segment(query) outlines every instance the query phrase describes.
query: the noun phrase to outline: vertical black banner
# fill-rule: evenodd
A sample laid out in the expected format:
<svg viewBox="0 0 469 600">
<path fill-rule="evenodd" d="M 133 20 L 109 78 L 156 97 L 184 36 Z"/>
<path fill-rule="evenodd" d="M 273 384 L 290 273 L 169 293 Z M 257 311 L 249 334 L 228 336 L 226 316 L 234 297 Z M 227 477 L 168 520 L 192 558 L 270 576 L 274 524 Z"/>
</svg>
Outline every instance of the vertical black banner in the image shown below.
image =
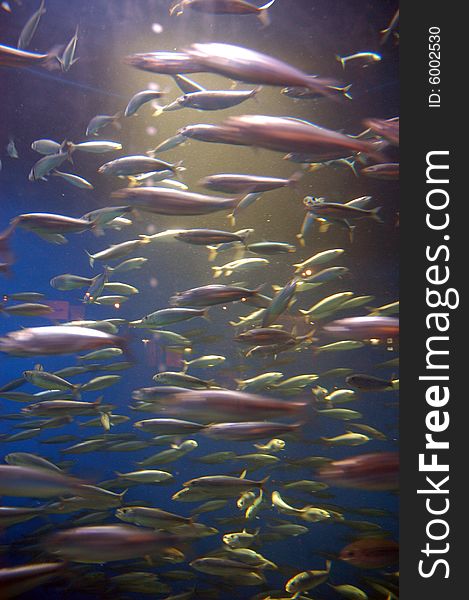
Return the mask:
<svg viewBox="0 0 469 600">
<path fill-rule="evenodd" d="M 401 589 L 404 600 L 420 597 L 426 600 L 466 597 L 463 565 L 467 524 L 467 491 L 462 489 L 467 480 L 467 399 L 464 392 L 467 387 L 463 373 L 467 352 L 467 324 L 462 286 L 467 279 L 467 187 L 465 183 L 467 167 L 467 149 L 463 147 L 468 131 L 467 120 L 466 69 L 465 39 L 468 35 L 462 18 L 456 14 L 454 2 L 403 2 L 401 6 L 400 32 L 401 88 L 401 306 L 401 521 Z"/>
</svg>

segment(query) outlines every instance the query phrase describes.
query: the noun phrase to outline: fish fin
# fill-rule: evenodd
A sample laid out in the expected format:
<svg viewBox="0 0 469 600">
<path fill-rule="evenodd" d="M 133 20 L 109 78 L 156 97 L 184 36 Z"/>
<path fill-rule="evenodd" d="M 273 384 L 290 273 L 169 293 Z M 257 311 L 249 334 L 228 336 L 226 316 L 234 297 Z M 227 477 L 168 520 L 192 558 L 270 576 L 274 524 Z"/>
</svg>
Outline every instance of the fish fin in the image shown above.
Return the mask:
<svg viewBox="0 0 469 600">
<path fill-rule="evenodd" d="M 189 366 L 189 362 L 185 360 L 182 361 L 183 365 L 183 370 L 180 372 L 184 373 L 188 373 L 187 372 Z"/>
<path fill-rule="evenodd" d="M 263 28 L 268 27 L 270 24 L 271 20 L 268 12 L 265 8 L 261 7 L 258 12 L 257 15 L 258 18 L 261 23 Z"/>
<path fill-rule="evenodd" d="M 241 479 L 245 479 L 247 474 L 247 469 L 244 469 L 239 478 Z"/>
<path fill-rule="evenodd" d="M 296 238 L 297 238 L 299 243 L 301 247 L 305 247 L 305 241 L 304 236 L 300 233 L 298 234 L 296 234 Z"/>
<path fill-rule="evenodd" d="M 164 111 L 164 107 L 158 105 L 155 109 L 155 110 L 152 114 L 153 117 L 157 117 L 161 115 Z"/>
<path fill-rule="evenodd" d="M 93 268 L 94 266 L 94 262 L 95 262 L 93 257 L 86 249 L 85 252 L 87 255 L 89 259 L 90 266 Z"/>
<path fill-rule="evenodd" d="M 180 16 L 183 14 L 184 10 L 184 2 L 182 1 L 183 2 L 178 2 L 171 7 L 170 6 L 169 12 L 170 17 L 171 15 L 172 17 L 175 12 L 176 16 Z"/>
<path fill-rule="evenodd" d="M 180 179 L 180 173 L 181 173 L 187 170 L 183 165 L 183 161 L 181 160 L 174 165 L 174 172 L 177 178 Z"/>
</svg>

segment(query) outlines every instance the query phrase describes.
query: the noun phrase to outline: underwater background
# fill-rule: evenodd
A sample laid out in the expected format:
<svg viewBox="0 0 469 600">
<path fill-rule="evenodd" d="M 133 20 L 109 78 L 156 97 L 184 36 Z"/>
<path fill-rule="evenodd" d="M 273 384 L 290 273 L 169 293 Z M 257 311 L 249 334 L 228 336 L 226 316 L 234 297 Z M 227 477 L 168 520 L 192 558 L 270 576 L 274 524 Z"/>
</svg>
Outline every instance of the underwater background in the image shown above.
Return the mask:
<svg viewBox="0 0 469 600">
<path fill-rule="evenodd" d="M 271 24 L 266 28 L 253 16 L 220 16 L 187 10 L 179 17 L 169 15 L 170 2 L 162 0 L 83 0 L 76 2 L 49 0 L 29 50 L 44 52 L 69 40 L 78 26 L 77 61 L 70 70 L 0 67 L 0 84 L 3 100 L 0 115 L 0 230 L 21 214 L 39 212 L 78 216 L 112 204 L 110 194 L 125 182 L 96 173 L 98 166 L 119 156 L 143 154 L 191 123 L 219 123 L 230 115 L 259 114 L 301 118 L 342 133 L 360 134 L 365 118 L 391 119 L 399 114 L 398 47 L 394 39 L 380 46 L 380 30 L 386 27 L 399 5 L 395 1 L 277 0 L 269 10 Z M 160 467 L 175 476 L 167 485 L 129 485 L 122 481 L 112 491 L 125 493 L 123 505 L 151 506 L 186 516 L 200 503 L 177 502 L 171 498 L 188 479 L 208 475 L 239 475 L 245 469 L 252 480 L 271 476 L 264 489 L 266 504 L 255 519 L 245 520 L 233 497 L 224 508 L 198 516 L 197 521 L 218 529 L 218 534 L 186 543 L 184 562 L 160 566 L 141 560 L 102 564 L 70 564 L 68 573 L 19 596 L 28 599 L 144 598 L 150 595 L 110 583 L 113 576 L 136 571 L 154 572 L 166 586 L 150 596 L 164 598 L 193 589 L 191 597 L 247 599 L 283 589 L 286 581 L 301 571 L 324 569 L 327 557 L 333 559 L 328 584 L 350 584 L 366 590 L 369 598 L 398 597 L 370 586 L 366 579 L 387 580 L 383 572 L 394 573 L 399 567 L 366 570 L 336 559 L 343 547 L 362 536 L 384 534 L 398 541 L 398 493 L 333 486 L 315 494 L 282 492 L 285 482 L 318 479 L 315 467 L 294 464 L 298 459 L 315 456 L 337 460 L 362 453 L 398 451 L 398 392 L 358 391 L 356 399 L 343 407 L 361 412 L 358 421 L 383 432 L 386 439 L 372 439 L 358 448 L 320 444 L 319 438 L 336 436 L 352 429 L 347 422 L 317 414 L 322 407 L 310 389 L 318 385 L 329 391 L 346 388 L 344 373 L 328 376 L 326 371 L 341 368 L 390 380 L 398 377 L 398 366 L 379 368 L 379 364 L 397 357 L 397 345 L 377 344 L 342 352 L 315 352 L 313 347 L 269 357 L 245 357 L 246 349 L 232 340 L 243 329 L 229 324 L 256 309 L 240 302 L 209 308 L 208 318 L 166 327 L 191 339 L 192 352 L 166 346 L 148 330 L 120 326 L 120 334 L 128 338 L 130 368 L 116 372 L 122 379 L 107 389 L 82 393 L 82 400 L 113 404 L 113 413 L 131 418 L 111 428 L 110 434 L 132 434 L 149 444 L 152 436 L 132 428 L 135 421 L 159 417 L 133 409 L 132 393 L 138 388 L 154 386 L 154 373 L 181 370 L 183 361 L 206 355 L 226 356 L 224 364 L 210 369 L 189 369 L 190 374 L 229 389 L 236 389 L 236 381 L 279 370 L 286 378 L 307 373 L 319 374 L 317 381 L 284 400 L 307 401 L 312 407 L 297 436 L 285 436 L 286 445 L 276 465 L 252 469 L 241 460 L 206 466 L 196 458 L 222 450 L 242 455 L 254 452 L 253 444 L 266 442 L 215 440 L 194 433 L 175 440 L 196 439 L 198 447 L 175 462 Z M 67 244 L 51 244 L 28 231 L 19 228 L 10 242 L 15 261 L 0 282 L 5 307 L 11 305 L 11 294 L 38 291 L 54 311 L 43 318 L 0 314 L 0 336 L 22 328 L 58 324 L 75 320 L 123 319 L 131 322 L 168 305 L 173 293 L 213 283 L 241 284 L 271 297 L 273 284 L 283 286 L 292 276 L 291 265 L 330 248 L 346 250 L 333 264 L 348 267 L 349 273 L 314 290 L 298 295 L 297 305 L 277 322 L 303 335 L 309 330 L 296 307 L 307 308 L 323 297 L 343 291 L 375 297 L 369 304 L 342 316 L 367 315 L 367 306 L 380 307 L 398 299 L 398 182 L 358 176 L 342 164 L 313 169 L 284 160 L 281 154 L 253 148 L 189 141 L 158 157 L 183 164 L 180 180 L 192 191 L 201 191 L 198 180 L 214 173 L 248 173 L 289 179 L 297 170 L 305 173 L 296 186 L 269 191 L 237 216 L 234 228 L 224 212 L 198 217 L 136 214 L 129 225 L 97 237 L 91 232 L 67 235 Z M 214 41 L 247 47 L 278 58 L 305 71 L 351 84 L 352 100 L 295 100 L 266 85 L 252 100 L 226 110 L 203 112 L 186 109 L 154 116 L 150 105 L 99 132 L 97 139 L 119 141 L 124 150 L 106 156 L 74 152 L 72 162 L 61 169 L 82 176 L 94 186 L 92 191 L 75 187 L 59 177 L 49 177 L 47 182 L 28 180 L 28 173 L 39 156 L 30 148 L 34 139 L 84 141 L 86 126 L 94 115 L 115 115 L 135 93 L 156 84 L 166 93 L 160 104 L 170 103 L 181 94 L 171 77 L 135 70 L 122 59 L 133 53 L 183 49 L 194 43 Z M 84 289 L 61 291 L 50 287 L 50 279 L 67 272 L 91 278 L 102 272 L 103 262 L 91 267 L 87 255 L 122 242 L 169 229 L 205 228 L 224 230 L 255 229 L 248 242 L 275 240 L 297 245 L 295 253 L 264 256 L 270 265 L 213 280 L 212 267 L 238 258 L 234 251 L 220 253 L 209 262 L 207 249 L 164 237 L 131 255 L 149 259 L 142 268 L 111 277 L 140 290 L 125 303 L 108 306 L 83 303 Z M 25 404 L 0 398 L 0 458 L 15 451 L 36 454 L 60 464 L 72 475 L 94 485 L 116 478 L 116 473 L 137 470 L 136 462 L 169 447 L 169 443 L 129 452 L 97 451 L 79 454 L 62 452 L 69 446 L 94 435 L 106 435 L 102 428 L 81 425 L 91 417 L 79 417 L 58 429 L 40 429 L 32 439 L 8 440 L 32 419 L 20 411 Z M 279 567 L 264 572 L 268 582 L 249 587 L 192 569 L 188 563 L 222 546 L 221 535 L 244 529 L 261 535 L 252 547 Z M 51 559 L 40 543 L 51 532 L 76 525 L 75 520 L 91 510 L 62 515 L 47 513 L 27 522 L 0 529 L 0 568 Z M 302 200 L 306 195 L 341 204 L 365 195 L 373 197 L 369 208 L 380 207 L 381 224 L 371 219 L 358 220 L 352 241 L 348 230 L 333 224 L 324 232 L 315 226 L 302 247 L 297 237 L 305 214 Z M 73 356 L 16 357 L 0 355 L 0 388 L 40 364 L 47 373 L 80 363 Z M 276 489 L 295 506 L 329 507 L 346 519 L 312 523 L 281 513 L 270 506 L 270 493 Z M 0 12 L 0 43 L 14 47 L 20 30 L 39 3 L 23 0 Z M 344 70 L 335 57 L 364 51 L 381 53 L 382 60 L 365 68 L 350 63 Z M 263 541 L 261 537 L 280 521 L 308 526 L 308 533 Z M 188 76 L 207 89 L 230 89 L 232 82 L 212 73 L 198 73 Z M 2 506 L 40 506 L 46 501 L 0 496 Z M 345 597 L 323 583 L 309 593 L 312 599 Z M 72 377 L 73 384 L 80 384 L 105 371 Z M 110 508 L 99 524 L 120 523 Z M 184 569 L 189 579 L 173 579 L 165 573 Z M 19 158 L 10 157 L 5 148 L 13 138 Z M 18 390 L 31 394 L 41 391 L 28 382 Z M 46 443 L 55 435 L 71 436 L 63 443 Z M 83 576 L 98 572 L 106 575 L 93 581 Z M 251 84 L 237 83 L 233 89 L 253 89 Z"/>
</svg>

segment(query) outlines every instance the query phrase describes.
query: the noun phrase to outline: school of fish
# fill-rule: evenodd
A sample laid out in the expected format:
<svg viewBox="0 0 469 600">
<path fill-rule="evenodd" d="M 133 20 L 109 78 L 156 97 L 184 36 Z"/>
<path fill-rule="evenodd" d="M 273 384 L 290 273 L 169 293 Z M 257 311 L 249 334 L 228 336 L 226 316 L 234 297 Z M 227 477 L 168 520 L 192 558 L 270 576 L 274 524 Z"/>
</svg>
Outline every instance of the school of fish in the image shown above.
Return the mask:
<svg viewBox="0 0 469 600">
<path fill-rule="evenodd" d="M 380 69 L 384 54 L 359 48 L 347 56 L 338 56 L 340 78 L 311 74 L 268 53 L 219 41 L 117 56 L 117 68 L 147 72 L 160 86 L 137 91 L 115 115 L 91 114 L 82 141 L 30 139 L 37 160 L 28 167 L 30 185 L 49 185 L 56 177 L 91 194 L 95 185 L 76 171 L 74 156 L 84 152 L 96 159 L 96 176 L 117 183 L 105 206 L 78 216 L 69 204 L 63 215 L 36 211 L 16 215 L 0 232 L 0 270 L 10 291 L 3 293 L 0 356 L 30 358 L 34 367 L 11 375 L 2 369 L 0 418 L 7 433 L 0 434 L 0 598 L 15 598 L 34 590 L 57 589 L 89 598 L 137 598 L 151 596 L 168 600 L 250 598 L 254 600 L 344 598 L 354 600 L 397 599 L 399 575 L 396 515 L 377 507 L 335 502 L 338 489 L 366 492 L 367 503 L 374 493 L 397 494 L 399 465 L 397 449 L 391 450 L 397 418 L 392 412 L 389 431 L 380 431 L 354 405 L 379 392 L 384 406 L 395 406 L 398 398 L 399 302 L 393 297 L 378 307 L 373 296 L 354 293 L 353 270 L 343 264 L 363 221 L 379 229 L 384 219 L 372 195 L 334 200 L 312 196 L 295 197 L 295 188 L 321 168 L 350 169 L 357 178 L 398 180 L 399 117 L 362 115 L 363 131 L 353 135 L 293 116 L 262 114 L 263 89 L 272 87 L 295 103 L 330 103 L 345 112 L 353 101 L 353 78 L 357 70 Z M 130 307 L 140 291 L 132 282 L 132 274 L 149 268 L 149 257 L 169 241 L 174 255 L 190 250 L 209 266 L 210 276 L 191 288 L 167 290 L 165 303 L 134 311 L 129 319 L 115 317 L 124 302 Z M 28 291 L 27 281 L 21 281 L 14 250 L 18 235 L 37 236 L 37 244 L 50 244 L 51 255 L 72 236 L 80 235 L 90 268 L 86 273 L 58 273 L 46 284 L 47 292 Z M 80 25 L 63 45 L 43 53 L 30 50 L 37 27 L 47 27 L 46 1 L 42 0 L 20 32 L 16 46 L 0 45 L 0 69 L 53 69 L 66 74 L 80 58 Z M 232 145 L 270 154 L 273 173 L 211 173 L 189 186 L 191 165 L 161 156 L 189 143 L 197 152 L 205 144 Z M 260 29 L 276 27 L 275 10 L 284 0 L 270 0 L 261 7 L 246 0 L 179 0 L 167 3 L 171 18 L 258 19 Z M 243 229 L 236 223 L 273 190 L 283 190 L 299 232 L 294 240 L 268 240 L 260 224 Z M 141 147 L 139 154 L 127 154 L 124 144 L 103 134 L 126 119 L 159 119 L 180 110 L 181 126 L 154 148 Z M 131 398 L 119 396 L 120 381 L 140 366 L 135 346 L 162 346 L 174 359 L 153 374 L 141 369 Z M 76 302 L 103 307 L 101 320 L 58 321 L 52 318 L 54 294 L 65 292 Z M 309 556 L 310 569 L 295 567 L 303 540 L 319 531 L 340 542 Z M 120 458 L 114 479 L 87 478 L 82 455 L 89 454 L 97 465 Z M 389 360 L 358 370 L 344 367 L 348 356 L 376 350 L 389 352 Z M 302 373 L 297 366 L 301 356 L 318 357 L 327 352 L 331 362 L 328 371 Z M 397 43 L 398 11 L 382 32 L 376 32 L 376 50 Z M 106 232 L 131 228 L 138 233 L 116 244 L 106 244 Z M 346 231 L 340 247 L 314 250 L 315 235 L 330 240 Z M 197 74 L 217 74 L 222 89 L 207 89 L 196 82 Z M 283 157 L 292 163 L 291 177 L 276 177 L 276 165 Z M 8 159 L 23 160 L 12 136 L 6 148 Z M 208 336 L 211 318 L 224 318 L 224 329 Z M 179 229 L 163 229 L 164 216 L 177 217 Z M 68 357 L 67 366 L 58 370 L 50 366 L 55 357 Z M 286 265 L 291 275 L 279 281 L 276 264 Z M 211 215 L 223 215 L 227 227 L 211 225 Z M 25 319 L 20 328 L 8 329 L 9 317 Z M 50 460 L 48 449 L 59 447 L 63 460 Z M 35 441 L 37 452 L 22 451 L 21 442 Z M 223 111 L 223 120 L 209 124 L 212 112 Z M 230 115 L 230 108 L 242 104 L 246 114 Z M 343 564 L 352 566 L 356 575 L 344 578 Z M 14 3 L 2 2 L 2 11 L 20 10 Z M 101 249 L 90 252 L 94 235 Z M 199 351 L 211 342 L 213 354 Z M 194 110 L 208 117 L 199 124 Z M 284 560 L 274 560 L 283 544 Z M 379 522 L 389 518 L 389 530 Z"/>
</svg>

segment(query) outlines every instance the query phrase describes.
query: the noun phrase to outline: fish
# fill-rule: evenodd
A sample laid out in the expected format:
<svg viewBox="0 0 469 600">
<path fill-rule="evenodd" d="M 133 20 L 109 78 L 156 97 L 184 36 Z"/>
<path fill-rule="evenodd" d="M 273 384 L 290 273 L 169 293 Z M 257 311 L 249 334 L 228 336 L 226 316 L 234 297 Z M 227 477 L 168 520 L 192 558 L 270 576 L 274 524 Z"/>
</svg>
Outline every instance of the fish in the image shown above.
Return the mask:
<svg viewBox="0 0 469 600">
<path fill-rule="evenodd" d="M 78 27 L 77 25 L 74 35 L 69 42 L 65 48 L 61 57 L 57 56 L 57 59 L 60 65 L 63 72 L 68 72 L 70 69 L 79 59 L 75 57 L 76 48 L 78 40 Z"/>
<path fill-rule="evenodd" d="M 29 563 L 24 565 L 12 567 L 4 567 L 0 569 L 0 586 L 5 598 L 13 598 L 41 586 L 41 587 L 49 581 L 60 576 L 66 567 L 66 563 L 54 561 L 55 562 L 47 562 Z"/>
<path fill-rule="evenodd" d="M 244 0 L 180 0 L 170 8 L 170 15 L 174 14 L 178 16 L 182 15 L 185 9 L 188 8 L 197 12 L 221 15 L 249 15 L 253 14 L 257 16 L 264 27 L 270 24 L 270 20 L 267 10 L 274 4 L 275 0 L 271 0 L 261 7 L 258 7 Z"/>
<path fill-rule="evenodd" d="M 85 179 L 75 174 L 67 173 L 59 171 L 55 168 L 51 173 L 51 175 L 60 177 L 69 183 L 79 188 L 90 190 L 94 189 L 93 185 Z"/>
<path fill-rule="evenodd" d="M 216 90 L 192 92 L 179 97 L 172 103 L 163 107 L 154 114 L 185 108 L 190 108 L 205 111 L 221 110 L 236 106 L 257 95 L 261 89 L 260 87 L 252 90 L 244 91 L 234 91 Z"/>
<path fill-rule="evenodd" d="M 277 178 L 275 177 L 259 176 L 240 174 L 219 174 L 207 176 L 199 181 L 199 185 L 211 190 L 224 193 L 232 194 L 260 193 L 291 186 L 295 186 L 303 175 L 303 173 L 297 172 L 288 179 Z"/>
<path fill-rule="evenodd" d="M 31 147 L 34 151 L 44 155 L 51 155 L 60 153 L 63 145 L 59 143 L 52 140 L 44 139 L 40 139 L 32 142 Z"/>
<path fill-rule="evenodd" d="M 379 162 L 383 162 L 383 155 L 373 142 L 362 140 L 304 121 L 286 117 L 278 117 L 262 115 L 244 115 L 230 117 L 217 126 L 205 126 L 200 129 L 205 135 L 198 138 L 207 141 L 240 145 L 266 149 L 279 152 L 301 152 L 314 154 L 317 161 L 341 158 L 353 152 L 360 152 Z M 181 129 L 180 133 L 194 137 L 194 132 L 197 132 L 197 124 Z"/>
<path fill-rule="evenodd" d="M 264 439 L 277 435 L 282 435 L 286 433 L 295 433 L 304 423 L 292 424 L 288 424 L 260 421 L 262 422 L 223 423 L 213 424 L 208 426 L 203 429 L 202 434 L 213 439 L 220 439 L 232 441 L 244 441 Z"/>
<path fill-rule="evenodd" d="M 135 115 L 140 108 L 145 104 L 152 101 L 156 100 L 160 98 L 164 95 L 164 92 L 160 90 L 154 90 L 150 89 L 141 91 L 134 95 L 129 101 L 124 112 L 124 117 L 129 117 Z"/>
<path fill-rule="evenodd" d="M 186 137 L 180 134 L 170 137 L 162 142 L 152 150 L 150 150 L 148 154 L 151 156 L 153 156 L 159 153 L 165 152 L 171 150 L 180 145 L 184 145 L 187 139 Z"/>
<path fill-rule="evenodd" d="M 95 261 L 103 261 L 114 260 L 125 257 L 143 245 L 150 243 L 150 240 L 146 237 L 136 240 L 131 240 L 114 245 L 112 245 L 108 248 L 102 251 L 92 254 L 86 251 L 85 251 L 89 259 L 90 264 L 93 268 Z"/>
<path fill-rule="evenodd" d="M 282 242 L 264 241 L 266 242 L 258 242 L 247 245 L 247 250 L 253 253 L 267 256 L 288 253 L 292 253 L 296 252 L 296 247 L 293 245 L 288 243 Z"/>
<path fill-rule="evenodd" d="M 282 314 L 288 309 L 292 302 L 296 291 L 297 279 L 293 279 L 285 285 L 282 289 L 278 291 L 272 300 L 266 308 L 266 310 L 263 315 L 262 323 L 262 327 L 265 328 L 275 323 L 281 314 Z"/>
<path fill-rule="evenodd" d="M 300 273 L 306 269 L 311 269 L 311 267 L 317 267 L 315 266 L 326 264 L 339 257 L 344 253 L 344 249 L 331 249 L 316 254 L 301 262 L 294 264 L 295 269 L 295 273 Z M 312 271 L 309 273 L 305 273 L 306 277 L 312 275 Z"/>
<path fill-rule="evenodd" d="M 55 53 L 53 52 L 45 54 L 37 53 L 14 47 L 10 47 L 5 45 L 0 45 L 0 66 L 5 66 L 15 68 L 28 68 L 37 65 L 41 65 L 46 66 L 53 59 L 55 59 Z"/>
<path fill-rule="evenodd" d="M 242 343 L 245 343 L 257 345 L 266 345 L 287 343 L 298 339 L 292 334 L 282 329 L 278 329 L 269 327 L 263 327 L 261 328 L 254 328 L 239 334 L 235 337 L 235 341 Z"/>
<path fill-rule="evenodd" d="M 307 591 L 316 587 L 326 582 L 330 575 L 331 561 L 327 560 L 326 563 L 326 570 L 310 570 L 299 573 L 286 582 L 285 589 L 288 593 L 293 593 L 292 599 L 300 598 L 301 592 Z"/>
<path fill-rule="evenodd" d="M 74 143 L 69 143 L 69 146 L 72 152 L 76 151 L 76 150 L 88 153 L 99 154 L 108 152 L 113 151 L 117 151 L 122 149 L 122 145 L 120 143 L 112 141 L 96 140 L 91 140 L 89 141 L 81 142 L 76 144 Z"/>
<path fill-rule="evenodd" d="M 318 217 L 327 219 L 331 219 L 345 222 L 347 225 L 349 221 L 352 221 L 362 219 L 372 219 L 382 224 L 382 220 L 379 215 L 380 206 L 370 210 L 369 210 L 338 203 L 312 201 L 308 198 L 305 198 L 304 203 L 306 209 Z"/>
<path fill-rule="evenodd" d="M 41 0 L 41 3 L 39 7 L 28 20 L 24 26 L 20 34 L 17 44 L 17 49 L 26 49 L 30 44 L 38 27 L 41 17 L 46 13 L 45 4 L 45 0 Z"/>
<path fill-rule="evenodd" d="M 343 69 L 345 69 L 347 63 L 352 62 L 356 62 L 363 63 L 362 66 L 366 67 L 370 64 L 381 61 L 382 58 L 380 54 L 372 52 L 359 52 L 354 54 L 342 57 L 336 54 L 337 61 L 341 64 Z"/>
<path fill-rule="evenodd" d="M 214 355 L 207 355 L 187 361 L 183 359 L 183 371 L 186 372 L 190 368 L 211 368 L 223 364 L 226 360 L 226 356 Z"/>
<path fill-rule="evenodd" d="M 288 402 L 245 392 L 228 390 L 202 389 L 204 390 L 191 390 L 179 391 L 175 394 L 162 394 L 160 398 L 155 397 L 155 401 L 164 408 L 165 414 L 195 418 L 200 421 L 209 420 L 221 422 L 225 422 L 229 419 L 240 421 L 248 421 L 266 419 L 283 416 L 290 416 L 294 417 L 302 413 L 307 407 L 307 402 Z"/>
<path fill-rule="evenodd" d="M 121 117 L 121 112 L 117 112 L 116 114 L 112 115 L 98 115 L 92 118 L 88 124 L 86 130 L 86 136 L 97 135 L 101 129 L 111 124 L 116 124 Z"/>
<path fill-rule="evenodd" d="M 11 158 L 18 159 L 19 157 L 18 151 L 16 147 L 14 139 L 10 137 L 6 148 L 8 156 Z"/>
<path fill-rule="evenodd" d="M 245 490 L 251 490 L 255 488 L 262 488 L 268 480 L 269 477 L 264 478 L 263 480 L 257 481 L 247 479 L 244 477 L 236 477 L 221 475 L 214 475 L 212 476 L 205 476 L 192 479 L 184 483 L 183 486 L 191 489 L 206 490 L 210 491 L 215 489 L 217 493 L 227 493 L 230 495 Z"/>
<path fill-rule="evenodd" d="M 118 508 L 115 513 L 116 517 L 124 522 L 160 530 L 172 531 L 182 525 L 190 525 L 194 522 L 192 518 L 188 518 L 164 511 L 160 509 L 141 506 L 133 506 L 131 507 Z"/>
<path fill-rule="evenodd" d="M 150 420 L 136 421 L 133 426 L 141 431 L 148 432 L 160 435 L 167 435 L 188 434 L 197 432 L 202 430 L 206 426 L 201 424 L 177 419 L 148 419 Z"/>
<path fill-rule="evenodd" d="M 137 210 L 153 214 L 180 216 L 191 216 L 211 214 L 215 212 L 235 209 L 242 199 L 238 197 L 231 199 L 205 195 L 176 189 L 170 189 L 163 187 L 146 187 L 142 188 L 126 188 L 113 192 L 112 197 L 123 201 L 127 203 Z"/>
<path fill-rule="evenodd" d="M 237 286 L 223 285 L 209 285 L 191 289 L 182 292 L 178 292 L 169 299 L 172 306 L 181 307 L 191 306 L 196 307 L 205 307 L 239 301 L 244 302 L 251 301 L 255 302 L 259 296 L 259 290 L 251 290 Z"/>
<path fill-rule="evenodd" d="M 21 329 L 9 332 L 4 336 L 0 338 L 0 352 L 20 356 L 57 355 L 68 354 L 107 347 L 117 347 L 125 349 L 126 345 L 122 338 L 96 330 L 62 325 Z"/>
<path fill-rule="evenodd" d="M 126 177 L 143 173 L 154 172 L 165 170 L 170 170 L 175 173 L 184 170 L 181 163 L 173 164 L 168 163 L 159 159 L 152 158 L 144 155 L 122 157 L 106 163 L 99 167 L 98 172 L 107 176 Z"/>
<path fill-rule="evenodd" d="M 368 339 L 377 339 L 386 340 L 388 339 L 399 340 L 399 318 L 383 316 L 370 316 L 361 317 L 351 317 L 330 322 L 325 324 L 321 329 L 328 335 L 337 338 L 341 338 L 345 336 L 351 339 L 361 340 Z"/>
<path fill-rule="evenodd" d="M 124 58 L 125 63 L 135 68 L 146 71 L 159 74 L 165 74 L 173 76 L 190 73 L 195 73 L 202 72 L 204 69 L 196 59 L 185 52 L 176 52 L 161 51 L 157 52 L 132 54 Z"/>
<path fill-rule="evenodd" d="M 173 385 L 196 390 L 199 389 L 208 389 L 216 386 L 214 380 L 206 381 L 194 376 L 189 375 L 184 372 L 174 372 L 166 371 L 164 372 L 160 372 L 153 376 L 154 381 L 161 384 L 171 386 Z"/>
<path fill-rule="evenodd" d="M 62 473 L 30 466 L 21 466 L 6 464 L 8 465 L 0 465 L 0 491 L 3 496 L 38 498 L 50 498 L 77 493 L 85 494 L 82 483 L 78 480 Z"/>
<path fill-rule="evenodd" d="M 364 125 L 377 135 L 382 137 L 393 145 L 395 146 L 399 146 L 399 117 L 395 117 L 387 120 L 379 119 L 367 119 L 363 121 Z"/>
<path fill-rule="evenodd" d="M 364 175 L 375 179 L 388 180 L 399 180 L 399 163 L 382 163 L 380 164 L 372 165 L 365 167 L 360 170 L 360 173 Z"/>
<path fill-rule="evenodd" d="M 173 479 L 173 475 L 165 471 L 153 470 L 139 470 L 141 471 L 136 471 L 124 473 L 116 472 L 116 475 L 121 479 L 135 483 L 149 484 L 162 483 Z"/>
<path fill-rule="evenodd" d="M 0 312 L 13 315 L 26 316 L 44 316 L 49 314 L 53 312 L 53 309 L 49 305 L 37 303 L 25 303 L 14 305 L 9 306 L 5 306 L 0 302 Z"/>
<path fill-rule="evenodd" d="M 80 233 L 91 230 L 95 227 L 95 223 L 84 219 L 70 217 L 63 215 L 59 215 L 51 213 L 29 213 L 22 214 L 14 218 L 12 222 L 13 225 L 32 231 L 39 234 L 57 234 Z"/>
<path fill-rule="evenodd" d="M 69 158 L 69 154 L 60 150 L 58 153 L 46 155 L 34 164 L 28 176 L 29 181 L 36 181 L 43 180 L 48 175 L 55 170 Z"/>
<path fill-rule="evenodd" d="M 399 457 L 397 453 L 391 452 L 378 452 L 358 455 L 340 460 L 333 461 L 326 465 L 320 467 L 318 473 L 320 478 L 330 485 L 355 488 L 366 490 L 393 490 L 398 489 L 399 465 Z"/>
<path fill-rule="evenodd" d="M 161 327 L 176 323 L 187 321 L 197 317 L 206 318 L 207 314 L 207 309 L 183 308 L 171 307 L 173 308 L 162 309 L 149 314 L 137 321 L 133 321 L 129 322 L 129 326 L 132 327 L 152 329 L 157 329 Z"/>
<path fill-rule="evenodd" d="M 396 380 L 388 380 L 364 374 L 355 374 L 346 377 L 346 383 L 362 391 L 383 391 L 395 389 L 396 384 Z"/>
<path fill-rule="evenodd" d="M 294 85 L 305 87 L 322 95 L 331 95 L 330 86 L 335 85 L 334 81 L 308 75 L 287 63 L 275 58 L 244 47 L 220 43 L 196 43 L 183 51 L 197 63 L 202 71 L 212 72 L 241 82 L 284 87 Z"/>
<path fill-rule="evenodd" d="M 206 246 L 211 244 L 214 245 L 225 244 L 235 242 L 239 242 L 244 244 L 249 232 L 234 232 L 234 233 L 223 231 L 207 229 L 192 229 L 175 234 L 175 238 L 189 244 L 200 245 Z"/>
<path fill-rule="evenodd" d="M 305 87 L 295 86 L 290 86 L 282 89 L 281 93 L 286 96 L 298 100 L 319 100 L 322 96 L 320 94 Z M 340 85 L 331 85 L 330 88 L 331 92 L 344 97 L 352 101 L 352 96 L 350 92 L 353 84 L 344 85 Z"/>
<path fill-rule="evenodd" d="M 355 586 L 348 584 L 335 585 L 329 584 L 331 588 L 343 597 L 352 600 L 368 600 L 368 595 L 364 591 L 359 588 Z"/>
<path fill-rule="evenodd" d="M 395 541 L 388 539 L 382 539 L 374 538 L 362 538 L 348 545 L 340 551 L 339 558 L 347 563 L 359 568 L 370 569 L 383 568 L 393 566 L 399 562 L 399 546 Z"/>
<path fill-rule="evenodd" d="M 65 529 L 49 536 L 44 545 L 48 552 L 64 560 L 81 563 L 95 563 L 99 564 L 113 561 L 133 559 L 146 556 L 173 546 L 177 540 L 173 535 L 144 529 L 129 525 L 99 525 Z"/>
<path fill-rule="evenodd" d="M 269 261 L 265 259 L 259 258 L 245 258 L 243 259 L 236 260 L 221 266 L 212 266 L 213 277 L 216 278 L 220 277 L 222 275 L 226 277 L 230 276 L 235 272 L 250 270 L 253 268 L 268 265 Z"/>
</svg>

